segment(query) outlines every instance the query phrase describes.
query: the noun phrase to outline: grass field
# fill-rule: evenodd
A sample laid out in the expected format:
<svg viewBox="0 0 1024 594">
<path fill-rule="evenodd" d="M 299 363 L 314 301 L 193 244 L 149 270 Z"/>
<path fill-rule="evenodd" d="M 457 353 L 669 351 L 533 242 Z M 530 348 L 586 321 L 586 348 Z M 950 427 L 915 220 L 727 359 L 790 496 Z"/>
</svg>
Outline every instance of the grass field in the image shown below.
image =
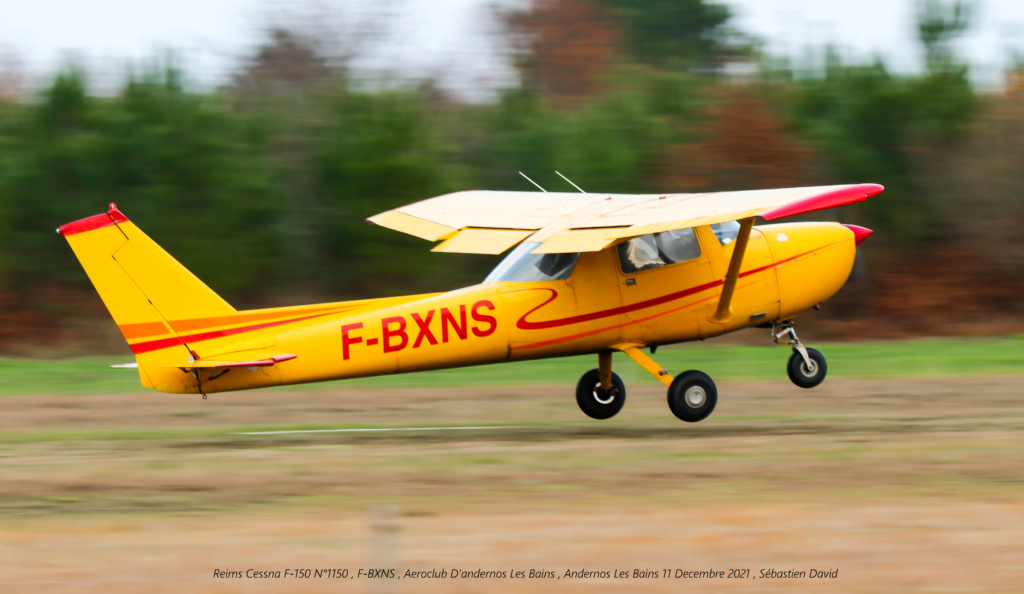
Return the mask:
<svg viewBox="0 0 1024 594">
<path fill-rule="evenodd" d="M 813 344 L 827 355 L 830 378 L 881 378 L 1024 374 L 1024 335 L 989 338 L 928 339 L 866 343 Z M 0 359 L 0 395 L 133 393 L 141 391 L 135 370 L 110 370 L 109 364 L 131 361 L 132 357 L 128 354 L 123 356 L 86 357 L 52 360 Z M 571 388 L 582 373 L 597 365 L 593 355 L 560 359 L 523 362 L 345 381 L 346 386 L 374 388 L 407 387 L 451 387 L 500 385 L 565 384 Z M 654 356 L 660 364 L 676 373 L 689 369 L 700 369 L 715 378 L 739 380 L 776 380 L 783 376 L 790 349 L 767 342 L 763 347 L 712 342 L 663 347 Z M 627 381 L 646 381 L 646 374 L 621 354 L 616 354 L 616 371 Z M 334 390 L 340 384 L 326 383 L 306 386 L 279 388 L 286 390 Z"/>
<path fill-rule="evenodd" d="M 0 592 L 495 591 L 652 591 L 1007 592 L 1019 589 L 1024 569 L 1024 338 L 1010 338 L 825 345 L 830 378 L 815 390 L 799 390 L 785 378 L 786 348 L 725 345 L 689 346 L 660 350 L 655 359 L 676 371 L 695 367 L 719 380 L 720 404 L 710 419 L 690 426 L 669 415 L 663 388 L 624 359 L 615 361 L 630 389 L 625 408 L 615 419 L 599 422 L 582 417 L 572 397 L 575 380 L 593 361 L 569 359 L 210 396 L 173 396 L 140 389 L 134 373 L 105 369 L 110 358 L 0 362 L 0 457 Z M 213 570 L 323 569 L 472 570 L 628 571 L 630 579 L 256 579 L 212 578 Z M 751 576 L 735 580 L 632 578 L 634 570 L 751 570 Z M 837 578 L 757 578 L 761 570 L 813 570 L 839 570 Z M 430 428 L 457 429 L 240 435 L 254 430 Z"/>
</svg>

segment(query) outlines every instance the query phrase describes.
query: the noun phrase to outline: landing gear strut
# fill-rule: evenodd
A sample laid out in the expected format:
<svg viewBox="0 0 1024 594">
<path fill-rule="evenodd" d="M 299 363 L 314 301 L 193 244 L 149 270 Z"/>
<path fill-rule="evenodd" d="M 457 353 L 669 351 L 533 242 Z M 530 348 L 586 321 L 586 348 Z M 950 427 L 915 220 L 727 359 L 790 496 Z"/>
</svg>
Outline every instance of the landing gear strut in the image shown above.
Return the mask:
<svg viewBox="0 0 1024 594">
<path fill-rule="evenodd" d="M 796 334 L 792 320 L 772 324 L 772 336 L 775 342 L 792 346 L 793 352 L 789 359 L 787 366 L 787 373 L 792 382 L 799 387 L 806 388 L 812 388 L 820 384 L 825 378 L 827 371 L 827 366 L 825 358 L 818 350 L 806 347 L 801 343 Z"/>
<path fill-rule="evenodd" d="M 712 379 L 706 373 L 690 370 L 674 378 L 668 371 L 661 367 L 640 349 L 646 345 L 638 343 L 620 343 L 611 348 L 623 352 L 668 388 L 668 406 L 675 416 L 686 422 L 698 422 L 709 416 L 717 404 L 717 389 Z M 594 418 L 609 418 L 620 410 L 624 401 L 625 390 L 618 376 L 611 372 L 611 351 L 600 355 L 600 370 L 592 370 L 582 377 L 577 389 L 577 401 L 585 413 Z M 605 400 L 612 396 L 616 397 L 606 404 Z"/>
</svg>

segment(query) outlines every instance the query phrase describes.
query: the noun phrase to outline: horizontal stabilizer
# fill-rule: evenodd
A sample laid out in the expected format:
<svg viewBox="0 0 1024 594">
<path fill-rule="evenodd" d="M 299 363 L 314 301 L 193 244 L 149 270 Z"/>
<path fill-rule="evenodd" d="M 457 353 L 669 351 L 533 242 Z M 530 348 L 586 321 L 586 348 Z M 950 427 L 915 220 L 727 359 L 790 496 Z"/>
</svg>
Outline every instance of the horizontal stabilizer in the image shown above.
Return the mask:
<svg viewBox="0 0 1024 594">
<path fill-rule="evenodd" d="M 134 362 L 130 363 L 110 365 L 110 369 L 138 369 L 138 363 Z"/>
<path fill-rule="evenodd" d="M 190 363 L 185 367 L 192 368 L 222 368 L 245 367 L 261 367 L 272 366 L 278 363 L 298 358 L 296 354 L 282 354 L 262 359 L 239 361 L 196 360 Z"/>
</svg>

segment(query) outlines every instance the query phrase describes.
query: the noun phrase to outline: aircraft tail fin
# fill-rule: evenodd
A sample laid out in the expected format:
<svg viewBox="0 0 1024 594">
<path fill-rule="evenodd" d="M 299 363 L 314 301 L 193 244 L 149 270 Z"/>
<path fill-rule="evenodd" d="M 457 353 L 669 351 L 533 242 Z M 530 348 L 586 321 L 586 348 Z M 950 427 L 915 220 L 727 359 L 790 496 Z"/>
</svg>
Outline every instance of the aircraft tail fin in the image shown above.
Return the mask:
<svg viewBox="0 0 1024 594">
<path fill-rule="evenodd" d="M 237 316 L 238 312 L 146 235 L 116 208 L 112 203 L 108 211 L 61 226 L 58 231 L 68 242 L 140 363 L 141 376 L 145 385 L 165 389 L 147 381 L 145 370 L 147 363 L 176 364 L 187 361 L 192 354 L 179 334 L 183 321 Z"/>
</svg>

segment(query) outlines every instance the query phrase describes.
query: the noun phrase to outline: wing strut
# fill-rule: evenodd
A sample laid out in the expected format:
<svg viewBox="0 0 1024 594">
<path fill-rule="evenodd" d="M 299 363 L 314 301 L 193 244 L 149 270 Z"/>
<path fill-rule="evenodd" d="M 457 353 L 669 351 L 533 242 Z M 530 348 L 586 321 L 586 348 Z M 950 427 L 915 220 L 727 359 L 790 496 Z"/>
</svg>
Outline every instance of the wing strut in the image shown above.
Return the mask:
<svg viewBox="0 0 1024 594">
<path fill-rule="evenodd" d="M 734 244 L 734 249 L 724 283 L 717 310 L 710 320 L 723 323 L 731 319 L 731 302 L 739 275 L 742 262 L 754 221 L 754 216 L 740 220 L 740 229 Z"/>
</svg>

